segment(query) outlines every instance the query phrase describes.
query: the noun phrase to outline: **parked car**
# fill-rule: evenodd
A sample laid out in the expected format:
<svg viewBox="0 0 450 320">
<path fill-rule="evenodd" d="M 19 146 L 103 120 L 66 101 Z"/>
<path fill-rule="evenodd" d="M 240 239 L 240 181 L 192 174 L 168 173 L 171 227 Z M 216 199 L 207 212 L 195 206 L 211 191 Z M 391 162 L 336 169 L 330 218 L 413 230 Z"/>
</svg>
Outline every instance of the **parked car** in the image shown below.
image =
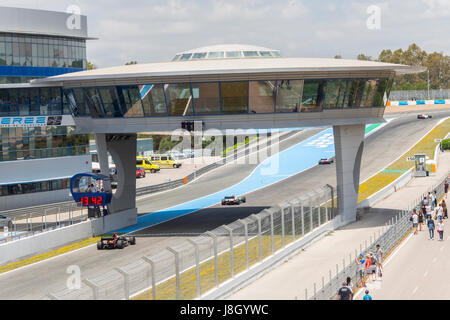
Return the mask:
<svg viewBox="0 0 450 320">
<path fill-rule="evenodd" d="M 13 228 L 13 224 L 12 220 L 8 217 L 1 215 L 0 216 L 0 228 L 7 227 L 11 230 Z M 1 231 L 3 231 L 2 229 Z"/>
<path fill-rule="evenodd" d="M 334 159 L 332 158 L 323 158 L 319 160 L 318 164 L 321 165 L 326 164 L 330 164 L 334 162 Z"/>
<path fill-rule="evenodd" d="M 221 204 L 224 205 L 238 205 L 246 202 L 246 198 L 244 197 L 236 197 L 233 195 L 231 196 L 225 196 L 222 200 Z"/>
<path fill-rule="evenodd" d="M 419 114 L 417 117 L 417 119 L 431 119 L 432 117 L 431 115 L 427 114 Z"/>
<path fill-rule="evenodd" d="M 146 172 L 144 168 L 140 167 L 136 167 L 136 178 L 145 178 L 146 174 Z"/>
<path fill-rule="evenodd" d="M 155 173 L 160 171 L 160 166 L 152 162 L 149 157 L 142 157 L 140 156 L 136 158 L 136 166 L 144 168 L 147 172 Z"/>
</svg>

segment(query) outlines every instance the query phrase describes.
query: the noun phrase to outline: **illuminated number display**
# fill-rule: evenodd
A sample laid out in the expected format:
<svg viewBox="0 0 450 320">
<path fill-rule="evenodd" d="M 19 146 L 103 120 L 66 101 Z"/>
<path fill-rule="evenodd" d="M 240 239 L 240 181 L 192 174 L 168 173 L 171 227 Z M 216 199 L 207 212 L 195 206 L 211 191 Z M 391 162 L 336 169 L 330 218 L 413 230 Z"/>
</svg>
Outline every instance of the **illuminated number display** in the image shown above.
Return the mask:
<svg viewBox="0 0 450 320">
<path fill-rule="evenodd" d="M 99 206 L 103 205 L 103 197 L 99 196 L 89 196 L 85 197 L 81 197 L 80 200 L 82 206 Z"/>
</svg>

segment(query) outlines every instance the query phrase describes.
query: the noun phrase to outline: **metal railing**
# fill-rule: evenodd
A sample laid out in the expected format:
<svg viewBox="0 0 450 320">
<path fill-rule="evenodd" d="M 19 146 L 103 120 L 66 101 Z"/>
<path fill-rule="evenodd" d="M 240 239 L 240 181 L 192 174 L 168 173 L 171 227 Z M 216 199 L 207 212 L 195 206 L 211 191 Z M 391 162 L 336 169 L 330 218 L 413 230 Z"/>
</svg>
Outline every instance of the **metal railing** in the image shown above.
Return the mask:
<svg viewBox="0 0 450 320">
<path fill-rule="evenodd" d="M 3 243 L 16 240 L 59 228 L 77 223 L 86 220 L 88 216 L 87 209 L 74 202 L 67 202 L 51 206 L 40 206 L 2 212 L 2 215 L 9 218 L 9 222 L 5 222 L 0 227 L 0 244 Z M 4 226 L 8 227 L 7 233 L 4 233 Z"/>
<path fill-rule="evenodd" d="M 376 250 L 376 245 L 379 244 L 381 248 L 388 256 L 412 229 L 412 223 L 410 219 L 413 209 L 419 210 L 423 198 L 430 192 L 437 192 L 438 199 L 442 198 L 444 194 L 444 184 L 450 175 L 450 171 L 446 176 L 438 185 L 433 188 L 429 188 L 422 196 L 417 198 L 407 210 L 399 210 L 391 220 L 382 228 L 383 233 L 379 230 L 377 239 L 375 233 L 371 236 L 369 242 L 365 241 L 364 244 L 360 244 L 360 248 L 359 252 L 365 256 L 367 254 Z M 350 251 L 349 256 L 349 264 L 345 256 L 342 262 L 342 268 L 340 269 L 340 263 L 337 263 L 335 272 L 329 270 L 328 274 L 323 276 L 320 284 L 314 283 L 312 295 L 308 295 L 307 289 L 305 289 L 305 300 L 324 300 L 335 299 L 338 291 L 344 281 L 349 277 L 351 278 L 355 287 L 359 287 L 362 280 L 359 274 L 359 265 L 354 261 L 359 255 L 356 249 L 353 256 Z M 332 273 L 335 273 L 334 277 L 332 277 Z M 324 282 L 327 278 L 327 283 Z"/>
<path fill-rule="evenodd" d="M 425 100 L 446 99 L 450 99 L 450 89 L 441 89 L 439 90 L 407 90 L 391 91 L 389 96 L 389 100 L 393 101 L 408 100 Z"/>
<path fill-rule="evenodd" d="M 122 267 L 103 272 L 101 276 L 83 280 L 80 289 L 65 289 L 47 296 L 52 299 L 195 299 L 220 286 L 223 282 L 233 278 L 253 265 L 272 255 L 322 225 L 332 220 L 337 212 L 334 188 L 328 185 L 275 207 L 263 210 L 259 213 L 223 226 L 186 240 L 180 240 L 179 244 L 167 248 L 152 256 L 145 256 Z"/>
</svg>

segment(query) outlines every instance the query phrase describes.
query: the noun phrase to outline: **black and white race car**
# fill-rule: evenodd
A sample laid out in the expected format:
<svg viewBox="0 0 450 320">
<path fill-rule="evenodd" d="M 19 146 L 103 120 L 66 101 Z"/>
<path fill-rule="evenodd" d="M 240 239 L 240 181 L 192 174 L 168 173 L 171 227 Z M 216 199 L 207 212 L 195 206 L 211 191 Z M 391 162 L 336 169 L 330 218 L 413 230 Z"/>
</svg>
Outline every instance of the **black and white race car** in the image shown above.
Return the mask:
<svg viewBox="0 0 450 320">
<path fill-rule="evenodd" d="M 431 119 L 432 117 L 431 115 L 427 114 L 419 114 L 417 117 L 417 119 Z"/>
<path fill-rule="evenodd" d="M 97 248 L 98 250 L 107 249 L 122 249 L 127 246 L 130 245 L 134 245 L 136 244 L 136 240 L 134 236 L 128 237 L 124 236 L 120 236 L 116 233 L 114 233 L 112 237 L 102 237 L 101 239 L 97 244 Z"/>
<path fill-rule="evenodd" d="M 246 202 L 246 198 L 244 197 L 236 197 L 233 195 L 231 196 L 227 196 L 223 198 L 221 204 L 224 205 L 238 205 Z"/>
<path fill-rule="evenodd" d="M 319 160 L 318 164 L 321 165 L 326 164 L 330 164 L 334 162 L 333 158 L 323 158 Z"/>
</svg>

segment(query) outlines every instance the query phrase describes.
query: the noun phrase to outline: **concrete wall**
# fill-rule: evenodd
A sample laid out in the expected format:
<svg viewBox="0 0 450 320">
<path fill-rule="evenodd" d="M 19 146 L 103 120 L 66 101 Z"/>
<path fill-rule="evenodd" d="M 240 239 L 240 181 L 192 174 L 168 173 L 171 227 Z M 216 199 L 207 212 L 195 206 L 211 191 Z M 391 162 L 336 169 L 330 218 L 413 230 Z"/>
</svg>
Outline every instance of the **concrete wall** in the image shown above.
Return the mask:
<svg viewBox="0 0 450 320">
<path fill-rule="evenodd" d="M 8 196 L 0 197 L 0 212 L 3 211 L 21 208 L 43 205 L 62 202 L 73 200 L 70 194 L 70 189 L 63 189 L 61 190 L 52 191 L 46 192 L 41 192 L 26 194 Z"/>
<path fill-rule="evenodd" d="M 41 233 L 33 236 L 5 243 L 0 245 L 0 265 L 2 265 L 42 253 L 49 251 L 51 249 L 63 246 L 72 242 L 92 237 L 93 231 L 91 221 L 87 221 L 50 231 Z"/>
</svg>

